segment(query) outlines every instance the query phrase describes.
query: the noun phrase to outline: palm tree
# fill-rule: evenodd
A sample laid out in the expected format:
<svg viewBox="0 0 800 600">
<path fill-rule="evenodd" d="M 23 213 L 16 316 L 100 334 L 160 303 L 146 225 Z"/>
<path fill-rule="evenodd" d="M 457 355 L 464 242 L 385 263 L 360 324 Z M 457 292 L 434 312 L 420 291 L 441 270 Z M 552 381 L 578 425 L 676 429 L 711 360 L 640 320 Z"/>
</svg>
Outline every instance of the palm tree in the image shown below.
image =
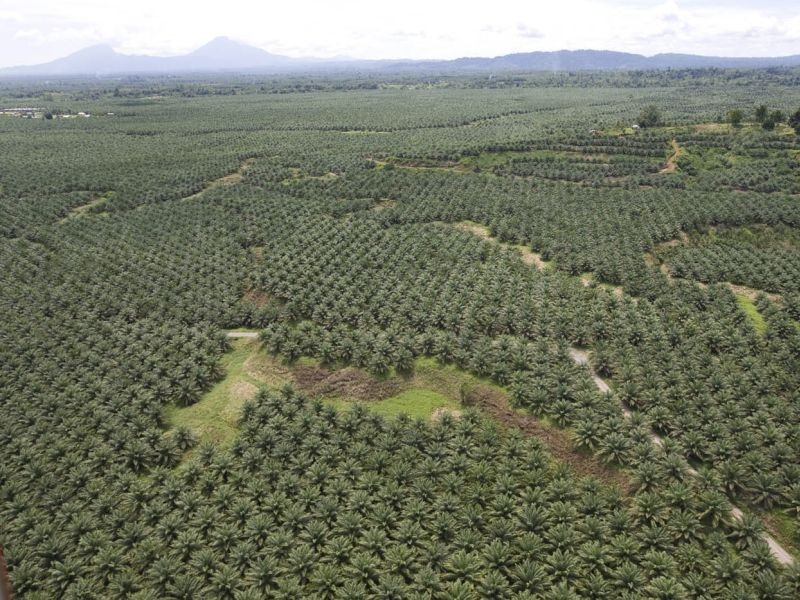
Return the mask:
<svg viewBox="0 0 800 600">
<path fill-rule="evenodd" d="M 650 581 L 644 589 L 647 597 L 657 600 L 686 600 L 690 597 L 682 584 L 671 577 L 665 576 L 660 576 Z"/>
<path fill-rule="evenodd" d="M 352 580 L 345 580 L 339 588 L 337 589 L 335 597 L 340 600 L 366 600 L 369 596 L 366 588 L 364 584 L 358 581 Z"/>
<path fill-rule="evenodd" d="M 598 448 L 601 440 L 601 425 L 594 419 L 589 418 L 580 420 L 575 424 L 574 436 L 578 447 L 586 449 L 593 452 Z"/>
<path fill-rule="evenodd" d="M 546 568 L 551 577 L 557 582 L 566 583 L 579 579 L 580 573 L 580 566 L 576 556 L 569 552 L 564 552 L 560 549 L 554 551 L 546 560 L 547 564 Z"/>
<path fill-rule="evenodd" d="M 477 600 L 479 596 L 473 585 L 469 582 L 458 580 L 449 582 L 445 585 L 445 587 L 437 596 L 437 600 Z"/>
<path fill-rule="evenodd" d="M 475 583 L 480 580 L 480 575 L 482 572 L 482 562 L 477 555 L 463 550 L 455 551 L 445 565 L 446 575 L 446 580 L 457 580 L 467 582 Z"/>
<path fill-rule="evenodd" d="M 336 597 L 336 592 L 340 583 L 341 573 L 339 569 L 335 565 L 327 564 L 320 564 L 315 570 L 310 580 L 310 587 L 320 598 L 329 599 Z"/>
<path fill-rule="evenodd" d="M 642 522 L 646 524 L 663 523 L 666 518 L 665 513 L 665 507 L 664 502 L 659 494 L 647 492 L 640 492 L 636 498 L 636 515 L 640 518 Z"/>
<path fill-rule="evenodd" d="M 698 498 L 698 502 L 697 511 L 700 518 L 715 528 L 719 527 L 730 513 L 730 504 L 727 498 L 724 494 L 712 490 L 708 490 L 701 493 Z"/>
<path fill-rule="evenodd" d="M 611 575 L 618 587 L 622 588 L 624 591 L 629 592 L 640 589 L 644 586 L 647 580 L 644 573 L 640 567 L 631 561 L 625 561 L 612 571 Z"/>
<path fill-rule="evenodd" d="M 364 584 L 369 584 L 377 580 L 379 562 L 377 558 L 369 552 L 363 551 L 353 552 L 351 559 L 349 571 L 356 580 Z"/>
<path fill-rule="evenodd" d="M 239 589 L 241 579 L 238 573 L 234 567 L 230 565 L 222 564 L 214 573 L 209 587 L 215 597 L 232 600 Z"/>
<path fill-rule="evenodd" d="M 734 517 L 732 522 L 729 536 L 735 545 L 740 549 L 744 549 L 760 541 L 763 533 L 763 525 L 758 517 L 750 513 L 744 513 L 739 517 Z"/>
<path fill-rule="evenodd" d="M 478 585 L 479 592 L 483 598 L 496 598 L 500 600 L 511 597 L 511 587 L 506 579 L 500 571 L 490 570 Z"/>
<path fill-rule="evenodd" d="M 175 575 L 173 582 L 169 584 L 167 592 L 169 598 L 173 598 L 176 600 L 192 600 L 202 595 L 203 587 L 203 581 L 192 574 L 184 573 L 179 573 Z"/>
<path fill-rule="evenodd" d="M 633 473 L 633 482 L 639 492 L 643 492 L 651 490 L 658 485 L 659 482 L 663 481 L 664 472 L 660 464 L 654 461 L 648 461 L 637 464 Z"/>
<path fill-rule="evenodd" d="M 620 433 L 612 432 L 603 439 L 598 450 L 598 455 L 607 463 L 623 464 L 630 449 L 630 442 L 627 437 Z"/>
<path fill-rule="evenodd" d="M 747 488 L 753 499 L 757 504 L 768 510 L 772 508 L 777 500 L 776 496 L 780 487 L 780 483 L 776 474 L 768 471 L 759 471 L 752 474 Z"/>
<path fill-rule="evenodd" d="M 76 581 L 80 578 L 85 569 L 81 561 L 75 558 L 67 557 L 62 561 L 55 562 L 50 569 L 50 578 L 58 589 L 62 593 Z"/>
</svg>

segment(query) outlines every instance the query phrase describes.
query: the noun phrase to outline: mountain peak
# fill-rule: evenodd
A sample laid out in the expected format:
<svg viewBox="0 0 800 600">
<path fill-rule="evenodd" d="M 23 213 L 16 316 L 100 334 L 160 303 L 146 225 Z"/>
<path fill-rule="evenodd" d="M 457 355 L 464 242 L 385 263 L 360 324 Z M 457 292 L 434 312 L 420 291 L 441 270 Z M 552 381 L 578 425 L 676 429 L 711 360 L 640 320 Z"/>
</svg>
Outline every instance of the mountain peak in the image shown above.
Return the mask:
<svg viewBox="0 0 800 600">
<path fill-rule="evenodd" d="M 213 47 L 225 47 L 227 46 L 232 47 L 243 46 L 245 45 L 230 38 L 226 36 L 219 36 L 214 38 L 199 48 L 198 49 Z"/>
<path fill-rule="evenodd" d="M 96 44 L 82 49 L 75 52 L 69 56 L 89 56 L 89 55 L 98 57 L 116 55 L 117 53 L 110 44 Z"/>
<path fill-rule="evenodd" d="M 245 52 L 257 54 L 258 53 L 266 54 L 266 51 L 259 48 L 242 43 L 225 36 L 221 36 L 215 38 L 192 52 L 190 54 L 195 56 L 208 54 L 212 53 L 216 54 L 221 53 L 238 53 Z"/>
</svg>

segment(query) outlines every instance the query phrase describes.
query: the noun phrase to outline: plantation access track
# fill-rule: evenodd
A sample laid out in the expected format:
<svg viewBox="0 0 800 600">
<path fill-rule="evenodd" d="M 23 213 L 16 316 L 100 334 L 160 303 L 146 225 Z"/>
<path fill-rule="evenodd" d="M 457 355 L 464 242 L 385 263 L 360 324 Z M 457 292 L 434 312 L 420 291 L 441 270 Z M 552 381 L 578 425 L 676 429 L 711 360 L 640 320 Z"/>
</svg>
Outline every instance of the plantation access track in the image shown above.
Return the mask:
<svg viewBox="0 0 800 600">
<path fill-rule="evenodd" d="M 518 413 L 508 406 L 490 396 L 479 403 L 487 412 L 502 422 L 513 425 L 538 437 L 542 432 L 542 427 L 534 418 Z M 598 375 L 591 366 L 589 351 L 576 348 L 570 348 L 570 357 L 577 364 L 586 366 L 596 386 L 601 393 L 612 393 L 611 386 Z M 795 561 L 792 555 L 784 548 L 769 533 L 765 532 L 761 536 L 768 546 L 774 558 L 782 565 L 792 565 Z M 471 232 L 489 242 L 511 247 L 489 236 L 489 230 L 484 226 L 470 223 L 465 225 L 460 223 L 460 229 Z M 652 429 L 649 436 L 654 445 L 662 448 L 665 440 Z M 737 521 L 742 519 L 743 511 L 733 504 L 729 514 Z M 620 409 L 625 419 L 631 419 L 633 414 L 628 407 L 620 405 Z M 686 466 L 689 473 L 697 476 L 697 471 L 691 467 L 687 461 Z M 532 262 L 522 261 L 530 265 Z M 581 457 L 584 461 L 587 457 Z"/>
</svg>

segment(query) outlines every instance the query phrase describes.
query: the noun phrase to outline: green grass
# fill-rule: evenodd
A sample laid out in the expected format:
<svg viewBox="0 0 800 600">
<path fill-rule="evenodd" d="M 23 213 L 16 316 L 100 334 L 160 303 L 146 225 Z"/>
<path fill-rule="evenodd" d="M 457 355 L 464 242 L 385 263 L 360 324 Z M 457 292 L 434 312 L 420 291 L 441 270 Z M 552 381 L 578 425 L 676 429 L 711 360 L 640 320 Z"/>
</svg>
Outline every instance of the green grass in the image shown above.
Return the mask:
<svg viewBox="0 0 800 600">
<path fill-rule="evenodd" d="M 756 331 L 759 335 L 763 335 L 767 328 L 765 320 L 756 307 L 752 300 L 746 296 L 738 294 L 736 296 L 737 302 L 741 308 L 751 321 Z"/>
<path fill-rule="evenodd" d="M 789 552 L 797 559 L 800 559 L 800 549 L 797 544 L 798 536 L 798 530 L 796 521 L 784 512 L 779 510 L 773 510 L 768 513 L 768 522 L 771 526 L 772 532 L 777 541 Z"/>
<path fill-rule="evenodd" d="M 611 127 L 605 128 L 601 130 L 604 135 L 609 136 L 632 135 L 636 134 L 638 130 L 637 130 L 630 126 L 617 126 L 615 127 Z"/>
<path fill-rule="evenodd" d="M 208 442 L 225 447 L 236 437 L 238 420 L 242 405 L 260 389 L 277 389 L 293 381 L 291 366 L 282 365 L 277 359 L 260 360 L 265 358 L 258 339 L 248 338 L 231 339 L 231 350 L 222 356 L 221 363 L 226 375 L 194 404 L 187 407 L 168 406 L 165 410 L 164 418 L 170 430 L 180 426 L 189 427 L 197 436 L 199 442 Z M 357 403 L 388 418 L 404 413 L 414 418 L 430 419 L 437 409 L 459 410 L 462 391 L 479 384 L 504 392 L 503 388 L 485 378 L 479 378 L 453 365 L 443 365 L 433 358 L 425 357 L 416 359 L 412 373 L 399 375 L 393 369 L 383 379 L 400 379 L 403 389 L 398 394 L 382 400 L 364 401 L 347 397 L 325 398 L 325 402 L 339 409 L 348 409 Z M 293 366 L 319 366 L 319 359 L 301 356 Z M 250 358 L 256 361 L 246 367 Z M 246 331 L 241 328 L 233 331 Z"/>
<path fill-rule="evenodd" d="M 350 398 L 330 398 L 325 401 L 339 409 L 346 409 L 357 403 L 361 404 L 366 408 L 385 416 L 393 416 L 404 414 L 429 420 L 436 410 L 442 408 L 453 410 L 461 408 L 461 394 L 463 390 L 479 384 L 504 392 L 503 388 L 485 378 L 477 377 L 453 365 L 443 365 L 433 358 L 423 357 L 416 359 L 412 373 L 401 375 L 390 374 L 389 377 L 400 377 L 406 389 L 394 396 L 380 401 L 361 401 Z"/>
<path fill-rule="evenodd" d="M 504 388 L 487 378 L 478 377 L 454 365 L 443 365 L 437 359 L 430 357 L 420 357 L 415 362 L 413 374 L 410 378 L 412 386 L 430 389 L 438 392 L 456 400 L 460 400 L 459 395 L 463 386 L 473 386 L 479 383 L 501 392 L 505 392 Z"/>
<path fill-rule="evenodd" d="M 386 417 L 391 417 L 401 414 L 405 414 L 413 418 L 418 418 L 429 420 L 437 409 L 444 408 L 457 411 L 461 406 L 458 402 L 440 393 L 425 388 L 411 388 L 392 397 L 379 401 L 372 402 L 368 401 L 359 403 L 368 409 Z M 327 402 L 339 409 L 349 408 L 354 402 L 343 399 L 328 399 Z"/>
<path fill-rule="evenodd" d="M 236 428 L 242 403 L 258 389 L 259 383 L 244 372 L 244 365 L 247 360 L 258 348 L 258 339 L 239 338 L 232 341 L 232 349 L 222 357 L 221 362 L 226 374 L 224 378 L 214 386 L 196 403 L 187 407 L 168 406 L 165 412 L 165 420 L 171 428 L 185 426 L 194 431 L 200 441 L 208 441 L 223 446 L 231 442 L 236 434 Z"/>
<path fill-rule="evenodd" d="M 438 408 L 456 410 L 461 407 L 460 399 L 461 391 L 479 383 L 503 392 L 501 387 L 484 378 L 477 377 L 453 365 L 444 365 L 430 357 L 422 357 L 415 360 L 413 372 L 409 374 L 397 375 L 393 371 L 387 377 L 402 379 L 405 390 L 392 397 L 378 401 L 360 401 L 349 398 L 334 398 L 325 401 L 340 409 L 349 407 L 356 403 L 360 403 L 367 408 L 385 416 L 393 416 L 404 414 L 429 420 Z"/>
</svg>

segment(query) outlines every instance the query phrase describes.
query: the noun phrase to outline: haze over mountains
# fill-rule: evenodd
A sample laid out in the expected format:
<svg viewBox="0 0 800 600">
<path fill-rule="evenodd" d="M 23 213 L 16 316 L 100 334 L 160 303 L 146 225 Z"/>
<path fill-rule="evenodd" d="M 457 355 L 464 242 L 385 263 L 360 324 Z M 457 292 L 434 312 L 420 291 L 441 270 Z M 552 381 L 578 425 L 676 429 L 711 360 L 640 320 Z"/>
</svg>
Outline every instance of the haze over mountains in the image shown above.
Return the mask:
<svg viewBox="0 0 800 600">
<path fill-rule="evenodd" d="M 737 58 L 713 57 L 684 54 L 658 54 L 650 57 L 622 52 L 589 50 L 518 53 L 489 58 L 468 57 L 451 60 L 414 60 L 308 59 L 293 58 L 279 55 L 220 36 L 194 51 L 181 56 L 165 57 L 120 54 L 107 45 L 92 46 L 45 64 L 0 69 L 1 76 L 56 76 L 107 75 L 129 73 L 244 72 L 277 73 L 327 71 L 430 71 L 445 72 L 524 71 L 637 70 L 677 68 L 753 68 L 787 66 L 800 66 L 800 55 L 768 58 Z"/>
</svg>

